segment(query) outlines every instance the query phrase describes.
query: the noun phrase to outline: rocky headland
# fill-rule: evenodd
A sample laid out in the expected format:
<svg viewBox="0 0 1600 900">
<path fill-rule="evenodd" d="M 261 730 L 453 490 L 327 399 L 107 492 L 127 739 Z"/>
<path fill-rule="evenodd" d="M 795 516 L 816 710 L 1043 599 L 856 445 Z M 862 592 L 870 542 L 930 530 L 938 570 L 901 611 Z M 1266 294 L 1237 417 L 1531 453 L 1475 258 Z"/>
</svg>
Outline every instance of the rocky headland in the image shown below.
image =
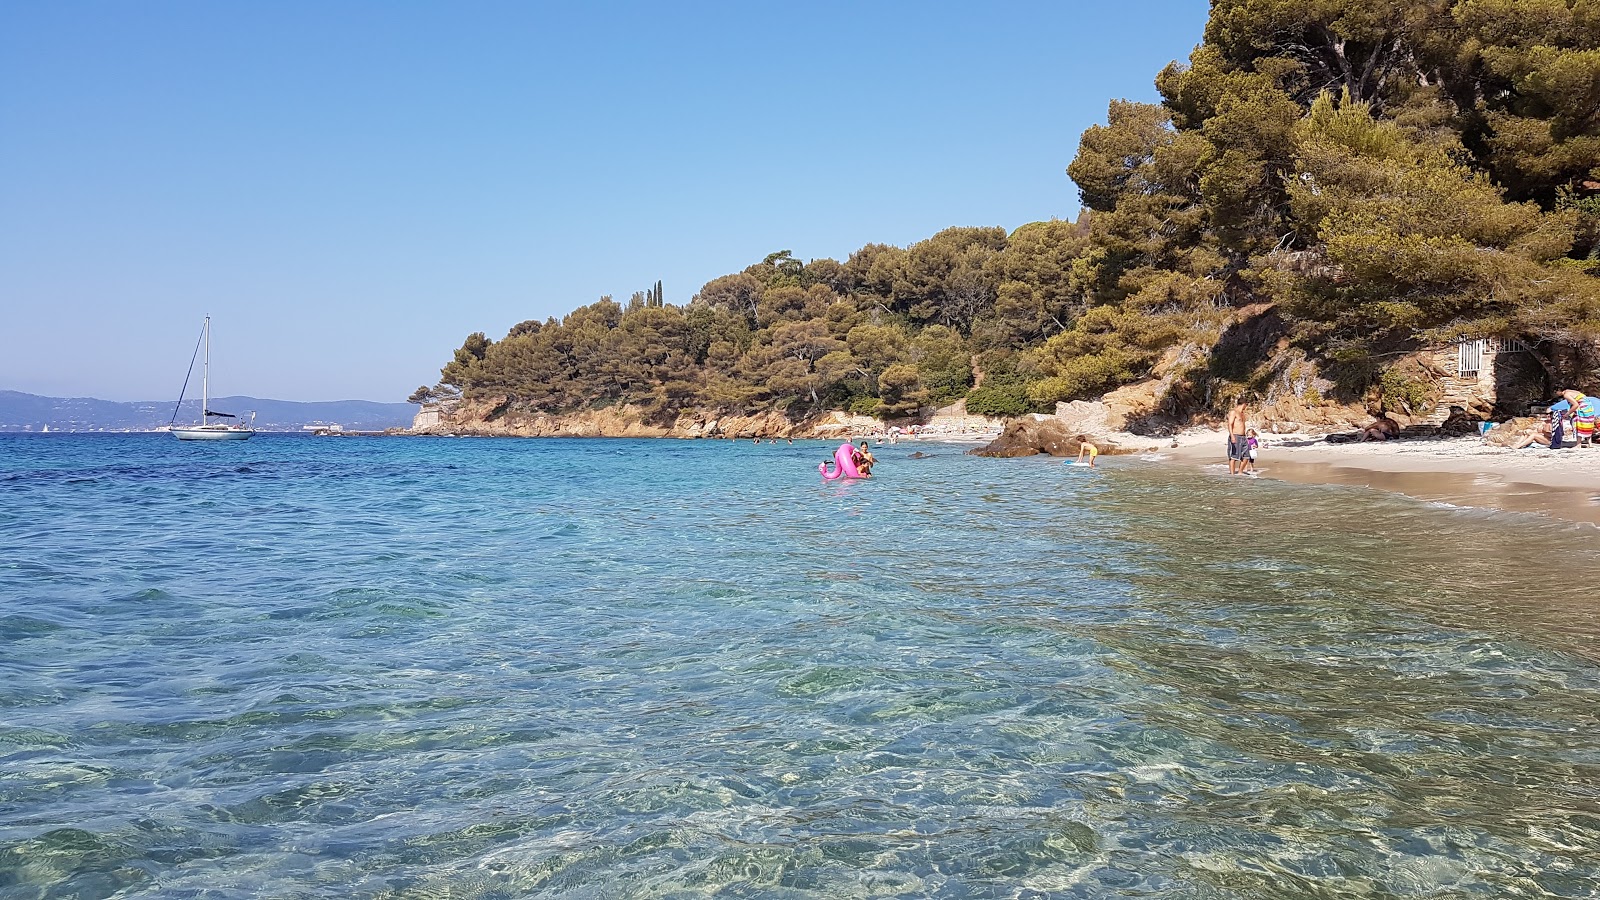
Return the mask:
<svg viewBox="0 0 1600 900">
<path fill-rule="evenodd" d="M 963 400 L 911 419 L 891 422 L 843 411 L 830 411 L 795 420 L 779 410 L 732 412 L 694 408 L 667 415 L 640 405 L 620 404 L 559 413 L 519 410 L 500 397 L 425 404 L 407 434 L 498 437 L 597 437 L 697 439 L 826 439 L 881 433 L 892 425 L 915 426 L 926 436 L 990 443 L 973 453 L 1001 458 L 1034 455 L 1075 456 L 1082 441 L 1090 441 L 1104 454 L 1141 452 L 1180 432 L 1213 428 L 1218 424 L 1202 416 L 1169 414 L 1170 379 L 1156 378 L 1119 388 L 1097 399 L 1057 403 L 1053 414 L 1030 414 L 1004 420 L 968 414 Z M 1315 437 L 1361 427 L 1373 418 L 1366 409 L 1356 404 L 1304 403 L 1292 394 L 1252 408 L 1252 420 L 1265 432 Z M 1426 429 L 1423 418 L 1391 413 L 1407 430 Z"/>
<path fill-rule="evenodd" d="M 807 438 L 826 439 L 883 432 L 891 424 L 875 418 L 835 410 L 795 421 L 779 410 L 736 413 L 691 408 L 666 418 L 644 407 L 624 404 L 560 413 L 532 412 L 509 409 L 503 400 L 491 399 L 429 405 L 419 412 L 409 434 L 502 437 L 594 437 L 698 439 Z M 970 435 L 973 440 L 985 439 L 1002 429 L 1003 421 L 967 414 L 961 402 L 931 412 L 917 423 L 923 431 L 940 436 Z"/>
</svg>

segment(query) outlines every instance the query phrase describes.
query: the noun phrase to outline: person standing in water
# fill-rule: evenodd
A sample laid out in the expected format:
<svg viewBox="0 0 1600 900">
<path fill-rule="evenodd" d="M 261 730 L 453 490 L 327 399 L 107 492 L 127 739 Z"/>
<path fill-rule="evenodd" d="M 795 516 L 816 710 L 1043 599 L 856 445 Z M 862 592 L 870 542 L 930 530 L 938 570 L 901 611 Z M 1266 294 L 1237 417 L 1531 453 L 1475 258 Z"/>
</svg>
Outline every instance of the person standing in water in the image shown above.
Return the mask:
<svg viewBox="0 0 1600 900">
<path fill-rule="evenodd" d="M 876 459 L 870 450 L 868 441 L 864 440 L 860 442 L 859 448 L 855 453 L 855 461 L 863 476 L 870 476 L 872 467 L 876 464 Z"/>
<path fill-rule="evenodd" d="M 1245 398 L 1240 397 L 1229 412 L 1226 421 L 1228 432 L 1228 454 L 1230 474 L 1239 474 L 1245 471 L 1248 460 L 1248 436 L 1247 411 Z"/>
</svg>

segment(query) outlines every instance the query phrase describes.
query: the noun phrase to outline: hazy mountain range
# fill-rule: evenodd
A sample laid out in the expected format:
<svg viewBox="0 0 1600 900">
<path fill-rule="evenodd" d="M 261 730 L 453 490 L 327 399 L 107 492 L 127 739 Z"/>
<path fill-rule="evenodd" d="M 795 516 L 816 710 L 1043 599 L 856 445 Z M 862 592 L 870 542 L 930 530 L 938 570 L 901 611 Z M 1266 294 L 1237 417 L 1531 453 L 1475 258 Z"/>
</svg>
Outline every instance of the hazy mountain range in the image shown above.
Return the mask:
<svg viewBox="0 0 1600 900">
<path fill-rule="evenodd" d="M 40 431 L 47 427 L 51 431 L 146 431 L 167 425 L 173 417 L 174 401 L 118 402 L 87 398 L 54 398 L 0 389 L 0 432 Z M 393 427 L 410 427 L 416 408 L 410 404 L 355 400 L 300 402 L 233 396 L 210 399 L 211 411 L 233 413 L 247 419 L 251 410 L 256 413 L 255 426 L 262 431 L 297 431 L 306 425 L 340 425 L 347 430 L 380 430 Z M 177 422 L 183 424 L 199 421 L 200 401 L 186 399 L 178 413 Z"/>
</svg>

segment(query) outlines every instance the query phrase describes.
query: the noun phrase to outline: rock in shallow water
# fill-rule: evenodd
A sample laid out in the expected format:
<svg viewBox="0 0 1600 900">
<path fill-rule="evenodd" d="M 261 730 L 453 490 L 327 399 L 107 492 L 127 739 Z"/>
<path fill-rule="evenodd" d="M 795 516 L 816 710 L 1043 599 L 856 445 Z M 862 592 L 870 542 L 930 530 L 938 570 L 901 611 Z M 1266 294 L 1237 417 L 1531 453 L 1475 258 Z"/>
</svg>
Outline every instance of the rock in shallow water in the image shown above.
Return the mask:
<svg viewBox="0 0 1600 900">
<path fill-rule="evenodd" d="M 987 457 L 1008 458 L 1045 454 L 1057 457 L 1077 456 L 1083 442 L 1093 443 L 1103 454 L 1127 453 L 1112 442 L 1089 434 L 1079 433 L 1057 418 L 1040 416 L 1015 419 L 1008 423 L 1000 436 L 986 446 L 968 452 L 974 455 Z"/>
</svg>

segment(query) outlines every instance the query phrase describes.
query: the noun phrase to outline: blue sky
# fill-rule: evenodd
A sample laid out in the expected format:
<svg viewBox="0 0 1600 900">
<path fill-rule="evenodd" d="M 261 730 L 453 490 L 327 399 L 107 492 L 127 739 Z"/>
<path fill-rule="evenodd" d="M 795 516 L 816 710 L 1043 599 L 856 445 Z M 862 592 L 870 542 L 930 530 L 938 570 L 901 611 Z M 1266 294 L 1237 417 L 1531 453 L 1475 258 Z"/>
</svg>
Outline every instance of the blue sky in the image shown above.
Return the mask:
<svg viewBox="0 0 1600 900">
<path fill-rule="evenodd" d="M 174 397 L 205 313 L 214 316 L 213 382 L 217 392 L 299 400 L 400 399 L 427 382 L 471 330 L 498 337 L 519 320 L 559 315 L 608 293 L 622 299 L 662 279 L 668 302 L 686 303 L 705 282 L 787 248 L 800 258 L 844 257 L 867 242 L 907 245 L 952 225 L 1016 225 L 1078 213 L 1076 189 L 1064 173 L 1083 129 L 1103 120 L 1111 97 L 1154 100 L 1153 76 L 1201 40 L 1206 2 L 769 4 L 468 2 L 0 3 L 0 389 L 124 400 Z"/>
</svg>

